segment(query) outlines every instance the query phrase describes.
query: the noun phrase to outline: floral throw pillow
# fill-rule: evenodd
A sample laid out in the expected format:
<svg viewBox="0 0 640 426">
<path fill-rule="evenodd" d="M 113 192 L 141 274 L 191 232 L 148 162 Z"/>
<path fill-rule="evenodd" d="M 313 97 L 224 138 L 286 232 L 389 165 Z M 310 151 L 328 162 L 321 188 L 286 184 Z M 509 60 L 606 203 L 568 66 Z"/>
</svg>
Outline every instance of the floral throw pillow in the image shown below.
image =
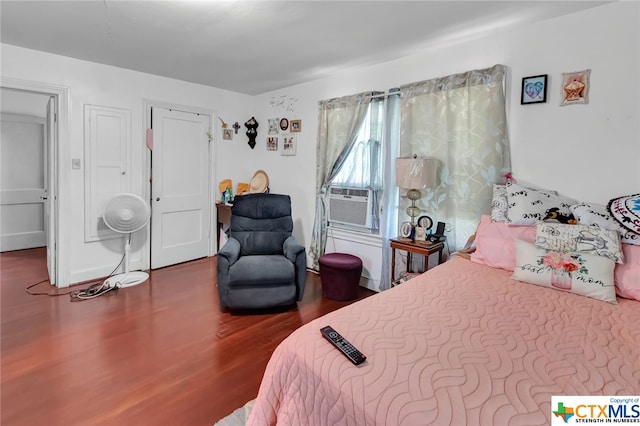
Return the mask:
<svg viewBox="0 0 640 426">
<path fill-rule="evenodd" d="M 512 278 L 515 280 L 569 292 L 608 302 L 617 305 L 614 281 L 614 271 L 615 263 L 606 257 L 576 252 L 565 253 L 538 248 L 533 244 L 516 239 L 515 243 L 516 253 L 516 264 Z"/>
<path fill-rule="evenodd" d="M 619 233 L 621 243 L 625 244 L 640 245 L 640 234 L 634 232 L 621 226 L 609 213 L 606 206 L 597 204 L 580 203 L 571 206 L 570 210 L 577 219 L 579 224 L 592 225 L 596 225 L 603 229 L 614 230 Z"/>
<path fill-rule="evenodd" d="M 591 226 L 585 225 L 569 225 L 553 223 L 546 223 L 542 222 L 537 224 L 536 231 L 536 238 L 535 242 L 536 246 L 544 249 L 565 252 L 575 252 L 588 253 L 606 257 L 617 263 L 623 264 L 624 260 L 621 248 L 618 234 L 616 231 L 603 229 L 596 225 Z"/>
<path fill-rule="evenodd" d="M 539 221 L 552 221 L 554 222 L 576 224 L 576 221 L 568 208 L 577 202 L 572 199 L 547 190 L 527 188 L 513 183 L 507 183 L 506 187 L 507 191 L 508 212 L 507 213 L 507 223 L 514 225 L 533 225 Z"/>
</svg>

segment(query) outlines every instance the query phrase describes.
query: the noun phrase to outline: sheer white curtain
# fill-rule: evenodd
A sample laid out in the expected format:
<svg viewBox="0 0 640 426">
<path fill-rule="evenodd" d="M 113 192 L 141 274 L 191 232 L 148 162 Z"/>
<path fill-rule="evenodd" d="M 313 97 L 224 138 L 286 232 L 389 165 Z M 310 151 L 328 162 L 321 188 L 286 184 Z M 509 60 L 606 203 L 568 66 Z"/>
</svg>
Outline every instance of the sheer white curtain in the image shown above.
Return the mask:
<svg viewBox="0 0 640 426">
<path fill-rule="evenodd" d="M 474 233 L 481 215 L 489 213 L 493 184 L 503 179 L 504 174 L 510 171 L 510 156 L 505 112 L 504 81 L 506 66 L 496 65 L 489 68 L 401 86 L 401 114 L 400 153 L 403 157 L 415 154 L 422 157 L 434 157 L 440 160 L 438 187 L 423 190 L 418 206 L 436 222 L 441 221 L 447 223 L 446 233 L 450 251 L 454 251 L 463 246 L 469 236 Z M 409 202 L 403 197 L 399 221 L 409 220 L 404 211 Z"/>
<path fill-rule="evenodd" d="M 381 202 L 380 217 L 380 234 L 382 238 L 382 258 L 379 288 L 382 291 L 391 287 L 391 252 L 389 244 L 389 240 L 398 236 L 398 207 L 399 191 L 395 183 L 395 159 L 399 155 L 400 115 L 400 98 L 399 89 L 390 89 L 386 104 L 383 153 L 384 173 L 384 180 L 385 184 Z"/>
<path fill-rule="evenodd" d="M 371 102 L 378 93 L 374 91 L 360 94 L 327 100 L 319 102 L 319 109 L 316 178 L 316 209 L 314 227 L 309 252 L 313 262 L 312 268 L 318 270 L 318 260 L 325 252 L 327 233 L 327 214 L 326 207 L 328 184 L 335 176 L 342 166 L 353 146 L 357 141 L 357 137 L 367 113 Z"/>
</svg>

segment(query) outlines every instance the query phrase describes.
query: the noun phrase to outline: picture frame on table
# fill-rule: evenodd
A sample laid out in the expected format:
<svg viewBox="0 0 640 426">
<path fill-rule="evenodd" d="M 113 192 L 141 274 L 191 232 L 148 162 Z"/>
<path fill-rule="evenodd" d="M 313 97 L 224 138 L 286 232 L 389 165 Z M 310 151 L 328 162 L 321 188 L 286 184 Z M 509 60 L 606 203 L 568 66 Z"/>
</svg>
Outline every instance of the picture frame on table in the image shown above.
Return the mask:
<svg viewBox="0 0 640 426">
<path fill-rule="evenodd" d="M 522 78 L 521 99 L 521 105 L 540 103 L 545 103 L 547 100 L 547 83 L 548 75 L 546 74 L 526 77 Z"/>
</svg>

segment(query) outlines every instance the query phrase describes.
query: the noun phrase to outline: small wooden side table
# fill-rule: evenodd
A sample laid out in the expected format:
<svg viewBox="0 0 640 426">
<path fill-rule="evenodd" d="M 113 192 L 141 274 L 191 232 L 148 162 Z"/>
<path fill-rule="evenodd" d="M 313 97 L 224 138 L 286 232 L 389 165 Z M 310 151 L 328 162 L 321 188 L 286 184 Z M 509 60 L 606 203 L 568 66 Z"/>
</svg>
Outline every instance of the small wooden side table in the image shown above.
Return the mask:
<svg viewBox="0 0 640 426">
<path fill-rule="evenodd" d="M 216 246 L 220 245 L 220 240 L 221 230 L 224 225 L 229 225 L 231 218 L 231 205 L 223 204 L 216 202 L 217 216 L 217 226 L 216 233 L 217 241 Z"/>
<path fill-rule="evenodd" d="M 411 254 L 414 253 L 425 256 L 424 257 L 425 272 L 428 268 L 428 260 L 430 255 L 438 253 L 438 264 L 442 263 L 442 258 L 444 246 L 444 242 L 414 241 L 408 238 L 402 238 L 398 237 L 390 240 L 391 256 L 391 282 L 395 282 L 395 249 L 407 251 L 407 268 L 408 270 L 411 263 Z"/>
</svg>

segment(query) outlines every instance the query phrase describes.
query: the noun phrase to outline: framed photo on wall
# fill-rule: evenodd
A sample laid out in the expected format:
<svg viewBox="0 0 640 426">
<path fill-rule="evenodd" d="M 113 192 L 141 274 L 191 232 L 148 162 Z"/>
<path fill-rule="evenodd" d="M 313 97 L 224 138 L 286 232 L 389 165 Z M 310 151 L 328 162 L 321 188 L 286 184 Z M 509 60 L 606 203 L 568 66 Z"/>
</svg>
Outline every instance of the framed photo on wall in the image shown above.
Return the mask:
<svg viewBox="0 0 640 426">
<path fill-rule="evenodd" d="M 267 151 L 277 151 L 278 149 L 278 137 L 276 136 L 271 136 L 267 138 Z"/>
<path fill-rule="evenodd" d="M 281 156 L 296 156 L 296 150 L 297 140 L 296 135 L 287 134 L 282 136 L 282 145 Z"/>
<path fill-rule="evenodd" d="M 547 74 L 527 77 L 522 78 L 521 104 L 525 104 L 542 103 L 546 102 L 547 92 Z"/>
<path fill-rule="evenodd" d="M 301 120 L 297 119 L 298 120 L 291 120 L 290 123 L 290 132 L 301 132 Z"/>
</svg>

